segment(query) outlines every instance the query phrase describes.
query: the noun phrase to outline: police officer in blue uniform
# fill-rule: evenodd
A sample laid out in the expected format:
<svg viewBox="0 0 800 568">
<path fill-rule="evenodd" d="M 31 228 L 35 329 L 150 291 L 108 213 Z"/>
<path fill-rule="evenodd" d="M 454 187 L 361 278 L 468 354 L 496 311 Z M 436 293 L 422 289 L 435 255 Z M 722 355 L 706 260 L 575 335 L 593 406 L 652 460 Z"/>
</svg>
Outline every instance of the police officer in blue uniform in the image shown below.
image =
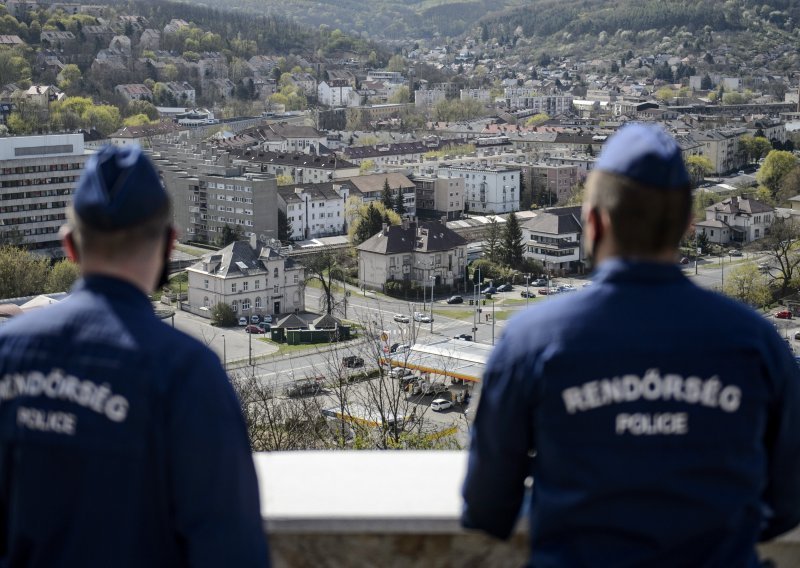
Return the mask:
<svg viewBox="0 0 800 568">
<path fill-rule="evenodd" d="M 657 126 L 627 125 L 609 140 L 587 182 L 583 211 L 585 248 L 598 264 L 593 285 L 576 293 L 550 299 L 512 319 L 488 362 L 473 431 L 464 495 L 463 525 L 506 539 L 520 514 L 529 516 L 532 566 L 715 567 L 758 566 L 755 544 L 782 534 L 800 522 L 800 374 L 789 350 L 768 321 L 743 305 L 690 283 L 676 264 L 678 244 L 691 216 L 690 180 L 675 141 Z M 532 488 L 526 492 L 526 479 L 533 478 Z"/>
<path fill-rule="evenodd" d="M 258 488 L 245 426 L 235 394 L 216 356 L 202 344 L 163 323 L 155 316 L 148 296 L 164 276 L 174 236 L 169 198 L 151 162 L 135 147 L 107 147 L 90 157 L 76 190 L 63 241 L 68 256 L 79 263 L 83 275 L 68 298 L 56 305 L 18 317 L 0 330 L 0 567 L 94 567 L 269 566 L 269 560 L 260 512 Z"/>
</svg>

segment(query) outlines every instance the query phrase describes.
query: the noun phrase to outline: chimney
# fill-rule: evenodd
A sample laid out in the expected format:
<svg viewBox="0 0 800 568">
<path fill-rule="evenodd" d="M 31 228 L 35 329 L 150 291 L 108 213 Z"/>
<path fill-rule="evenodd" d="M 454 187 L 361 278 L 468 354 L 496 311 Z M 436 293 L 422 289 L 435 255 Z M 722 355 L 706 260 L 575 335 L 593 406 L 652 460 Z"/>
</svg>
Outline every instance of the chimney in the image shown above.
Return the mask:
<svg viewBox="0 0 800 568">
<path fill-rule="evenodd" d="M 388 225 L 387 223 L 383 223 L 382 226 L 382 233 L 384 236 L 388 235 Z"/>
<path fill-rule="evenodd" d="M 257 236 L 255 232 L 252 232 L 250 236 L 250 244 L 251 248 L 255 251 L 257 250 L 258 243 Z"/>
</svg>

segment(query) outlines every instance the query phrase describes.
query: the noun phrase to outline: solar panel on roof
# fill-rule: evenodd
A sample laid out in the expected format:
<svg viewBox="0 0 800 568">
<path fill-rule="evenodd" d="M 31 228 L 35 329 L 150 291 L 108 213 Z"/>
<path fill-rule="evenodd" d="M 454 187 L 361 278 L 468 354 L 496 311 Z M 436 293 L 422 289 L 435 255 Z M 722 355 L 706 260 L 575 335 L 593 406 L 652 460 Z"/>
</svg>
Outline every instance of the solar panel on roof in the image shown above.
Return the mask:
<svg viewBox="0 0 800 568">
<path fill-rule="evenodd" d="M 237 261 L 235 264 L 243 271 L 248 269 L 248 267 L 245 263 L 241 261 Z"/>
</svg>

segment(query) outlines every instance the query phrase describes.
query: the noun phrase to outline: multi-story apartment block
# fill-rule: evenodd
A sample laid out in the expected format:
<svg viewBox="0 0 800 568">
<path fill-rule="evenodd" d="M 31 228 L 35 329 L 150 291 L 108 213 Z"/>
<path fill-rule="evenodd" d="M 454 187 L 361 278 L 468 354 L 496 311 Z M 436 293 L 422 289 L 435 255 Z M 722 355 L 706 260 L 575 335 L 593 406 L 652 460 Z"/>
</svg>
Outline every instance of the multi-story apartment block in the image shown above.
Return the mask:
<svg viewBox="0 0 800 568">
<path fill-rule="evenodd" d="M 202 260 L 188 268 L 188 305 L 184 305 L 185 310 L 210 318 L 210 308 L 219 303 L 226 303 L 232 307 L 237 316 L 267 315 L 276 316 L 287 313 L 294 313 L 305 309 L 303 292 L 304 268 L 281 255 L 277 249 L 252 235 L 247 241 L 237 241 L 218 251 L 204 255 Z"/>
<path fill-rule="evenodd" d="M 446 99 L 446 92 L 442 89 L 420 89 L 414 91 L 414 99 L 416 108 L 425 107 L 429 108 Z"/>
<path fill-rule="evenodd" d="M 416 209 L 418 218 L 445 218 L 449 221 L 459 219 L 464 209 L 464 178 L 458 177 L 416 176 L 413 181 L 416 187 Z"/>
<path fill-rule="evenodd" d="M 114 90 L 127 101 L 140 100 L 153 101 L 153 93 L 145 84 L 121 84 L 115 86 Z"/>
<path fill-rule="evenodd" d="M 351 99 L 351 93 L 355 90 L 345 79 L 333 79 L 333 80 L 320 82 L 317 88 L 317 94 L 319 103 L 331 107 L 340 107 L 349 106 Z"/>
<path fill-rule="evenodd" d="M 506 105 L 509 109 L 529 109 L 535 113 L 545 113 L 551 116 L 555 116 L 561 114 L 571 111 L 573 97 L 570 95 L 544 95 L 539 93 L 536 89 L 521 87 L 505 88 L 504 94 Z"/>
<path fill-rule="evenodd" d="M 296 153 L 284 153 L 248 149 L 244 150 L 231 150 L 230 156 L 234 164 L 241 165 L 246 171 L 253 172 L 269 173 L 275 176 L 284 175 L 291 176 L 295 184 L 305 184 L 322 183 L 356 176 L 360 173 L 358 166 L 346 160 L 333 156 L 324 156 Z"/>
<path fill-rule="evenodd" d="M 710 173 L 718 175 L 735 170 L 744 164 L 744 157 L 739 150 L 739 139 L 742 135 L 747 134 L 747 130 L 743 128 L 723 130 L 711 130 L 694 132 L 690 135 L 694 140 L 702 145 L 701 152 L 711 162 L 713 169 Z"/>
<path fill-rule="evenodd" d="M 66 218 L 66 210 L 86 159 L 92 153 L 85 149 L 83 136 L 79 134 L 57 134 L 44 136 L 27 136 L 0 138 L 0 243 L 20 243 L 30 249 L 47 255 L 60 256 L 61 251 L 58 233 Z"/>
<path fill-rule="evenodd" d="M 459 177 L 464 178 L 464 192 L 465 210 L 475 213 L 492 213 L 497 214 L 513 212 L 519 209 L 520 192 L 520 170 L 493 166 L 488 167 L 468 165 L 443 165 L 438 172 L 439 177 Z"/>
<path fill-rule="evenodd" d="M 388 182 L 390 194 L 396 200 L 398 192 L 402 193 L 406 216 L 416 216 L 416 185 L 404 175 L 399 173 L 388 173 L 357 176 L 348 180 L 352 187 L 351 195 L 359 198 L 364 202 L 376 201 L 382 198 L 384 186 Z"/>
<path fill-rule="evenodd" d="M 570 197 L 572 189 L 577 183 L 579 178 L 577 166 L 569 165 L 532 164 L 529 168 L 528 188 L 531 193 L 549 192 L 554 198 L 552 202 L 547 205 L 556 205 L 564 202 Z"/>
<path fill-rule="evenodd" d="M 583 261 L 581 212 L 579 207 L 573 207 L 553 208 L 539 213 L 534 217 L 521 223 L 521 227 L 525 246 L 524 257 L 540 261 L 549 273 L 575 272 L 581 270 Z"/>
<path fill-rule="evenodd" d="M 294 240 L 300 240 L 344 234 L 346 225 L 345 208 L 346 202 L 350 194 L 350 186 L 346 183 L 324 183 L 299 186 L 283 186 L 278 189 L 278 206 L 286 215 L 289 226 L 289 239 Z"/>
<path fill-rule="evenodd" d="M 277 186 L 275 176 L 242 172 L 240 167 L 229 165 L 226 154 L 216 163 L 190 159 L 182 160 L 162 155 L 156 162 L 161 172 L 167 188 L 173 199 L 173 212 L 175 225 L 179 230 L 179 239 L 213 243 L 221 236 L 226 227 L 237 230 L 245 237 L 255 235 L 260 238 L 277 239 Z"/>
<path fill-rule="evenodd" d="M 463 101 L 470 100 L 474 100 L 482 103 L 487 104 L 491 102 L 491 97 L 490 90 L 486 89 L 460 89 L 460 100 Z"/>
</svg>

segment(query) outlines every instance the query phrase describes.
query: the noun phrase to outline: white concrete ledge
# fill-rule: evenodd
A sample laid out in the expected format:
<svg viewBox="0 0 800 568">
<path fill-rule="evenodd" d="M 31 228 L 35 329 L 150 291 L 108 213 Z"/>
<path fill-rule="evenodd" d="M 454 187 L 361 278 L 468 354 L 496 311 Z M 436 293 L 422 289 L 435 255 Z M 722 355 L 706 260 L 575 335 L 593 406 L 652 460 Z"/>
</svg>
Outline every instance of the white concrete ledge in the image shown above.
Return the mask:
<svg viewBox="0 0 800 568">
<path fill-rule="evenodd" d="M 461 528 L 459 522 L 462 505 L 460 491 L 466 468 L 467 453 L 460 451 L 309 451 L 264 453 L 254 455 L 261 493 L 261 509 L 271 541 L 274 566 L 427 566 L 438 565 L 459 566 L 522 565 L 528 553 L 526 520 L 522 519 L 512 540 L 504 543 Z M 760 548 L 761 557 L 772 559 L 779 568 L 800 568 L 800 527 Z M 359 550 L 370 561 L 365 564 L 359 563 Z M 431 554 L 437 556 L 438 564 L 427 564 Z M 450 559 L 441 565 L 442 558 Z"/>
</svg>

